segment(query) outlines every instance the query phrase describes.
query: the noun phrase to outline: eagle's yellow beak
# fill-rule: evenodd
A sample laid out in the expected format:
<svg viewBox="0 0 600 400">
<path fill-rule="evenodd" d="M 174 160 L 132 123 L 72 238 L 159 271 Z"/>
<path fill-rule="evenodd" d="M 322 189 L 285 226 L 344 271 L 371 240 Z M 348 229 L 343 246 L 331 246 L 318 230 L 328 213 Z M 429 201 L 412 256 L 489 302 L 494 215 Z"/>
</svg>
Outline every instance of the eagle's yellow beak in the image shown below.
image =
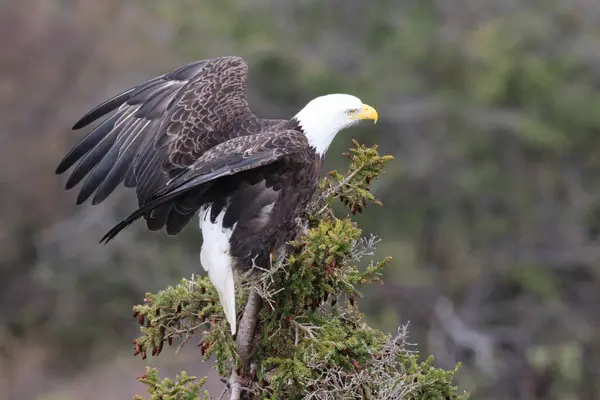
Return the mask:
<svg viewBox="0 0 600 400">
<path fill-rule="evenodd" d="M 378 114 L 376 110 L 372 107 L 366 104 L 363 104 L 361 110 L 353 116 L 353 119 L 364 120 L 374 120 L 374 123 L 376 123 L 378 119 Z"/>
</svg>

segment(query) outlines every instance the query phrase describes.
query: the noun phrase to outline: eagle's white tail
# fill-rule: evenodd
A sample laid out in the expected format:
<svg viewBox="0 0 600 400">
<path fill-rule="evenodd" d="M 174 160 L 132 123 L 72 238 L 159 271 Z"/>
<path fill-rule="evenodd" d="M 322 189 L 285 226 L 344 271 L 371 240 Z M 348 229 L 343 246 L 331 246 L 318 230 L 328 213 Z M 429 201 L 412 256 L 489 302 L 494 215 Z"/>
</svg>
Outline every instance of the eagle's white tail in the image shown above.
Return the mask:
<svg viewBox="0 0 600 400">
<path fill-rule="evenodd" d="M 203 267 L 208 273 L 211 281 L 217 290 L 226 317 L 230 325 L 232 335 L 236 333 L 236 309 L 235 286 L 233 272 L 233 260 L 229 253 L 229 241 L 235 226 L 231 229 L 227 229 L 223 228 L 222 223 L 226 209 L 224 208 L 213 224 L 210 220 L 210 207 L 207 209 L 201 208 L 199 215 L 200 219 L 200 225 L 203 237 L 203 244 L 200 255 L 201 263 Z"/>
</svg>

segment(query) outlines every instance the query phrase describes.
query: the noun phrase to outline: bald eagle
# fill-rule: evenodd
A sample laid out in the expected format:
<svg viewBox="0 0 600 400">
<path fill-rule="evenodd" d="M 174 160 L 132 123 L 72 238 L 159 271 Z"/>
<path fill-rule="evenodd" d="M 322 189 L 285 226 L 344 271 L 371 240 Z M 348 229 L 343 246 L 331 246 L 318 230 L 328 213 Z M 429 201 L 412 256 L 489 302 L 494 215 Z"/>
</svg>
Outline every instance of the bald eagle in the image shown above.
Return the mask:
<svg viewBox="0 0 600 400">
<path fill-rule="evenodd" d="M 61 175 L 78 162 L 66 182 L 67 191 L 84 179 L 76 203 L 82 204 L 93 195 L 92 204 L 102 203 L 122 182 L 128 188 L 135 187 L 139 208 L 107 233 L 101 241 L 105 243 L 142 216 L 149 230 L 156 231 L 164 228 L 169 235 L 177 235 L 196 214 L 203 237 L 200 260 L 217 290 L 233 335 L 236 331 L 236 315 L 234 270 L 248 270 L 253 264 L 267 268 L 272 254 L 282 248 L 296 234 L 295 221 L 315 191 L 325 153 L 338 132 L 362 120 L 378 120 L 377 111 L 357 98 L 346 94 L 331 94 L 315 98 L 290 120 L 262 119 L 252 114 L 247 99 L 247 64 L 241 57 L 214 58 L 195 62 L 136 86 L 110 99 L 88 112 L 72 128 L 79 129 L 114 111 L 72 148 L 57 166 L 56 173 Z"/>
</svg>

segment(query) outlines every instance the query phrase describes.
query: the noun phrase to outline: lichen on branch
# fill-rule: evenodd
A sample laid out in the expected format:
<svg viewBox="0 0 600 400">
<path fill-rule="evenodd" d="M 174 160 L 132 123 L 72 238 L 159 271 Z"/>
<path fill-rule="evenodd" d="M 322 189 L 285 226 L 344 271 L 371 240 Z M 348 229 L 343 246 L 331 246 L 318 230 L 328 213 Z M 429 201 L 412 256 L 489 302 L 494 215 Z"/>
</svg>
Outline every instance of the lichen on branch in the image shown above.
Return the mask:
<svg viewBox="0 0 600 400">
<path fill-rule="evenodd" d="M 352 149 L 346 154 L 350 161 L 349 170 L 344 174 L 334 171 L 320 181 L 318 193 L 300 222 L 302 234 L 289 244 L 287 253 L 274 262 L 270 269 L 246 276 L 238 297 L 241 311 L 250 292 L 258 293 L 265 303 L 256 318 L 257 325 L 251 356 L 241 360 L 236 351 L 236 344 L 231 336 L 215 291 L 207 278 L 194 277 L 154 294 L 147 294 L 144 304 L 134 307 L 134 314 L 143 325 L 141 337 L 134 342 L 135 354 L 159 355 L 164 343 L 181 345 L 192 338 L 198 339 L 201 353 L 205 358 L 215 355 L 217 372 L 232 384 L 231 376 L 244 379 L 243 399 L 458 399 L 467 397 L 459 394 L 453 383 L 455 370 L 447 371 L 433 367 L 430 359 L 423 362 L 406 342 L 406 330 L 402 329 L 393 337 L 367 325 L 359 308 L 361 286 L 381 283 L 380 274 L 391 258 L 372 259 L 378 238 L 365 236 L 351 216 L 371 204 L 381 204 L 370 191 L 371 182 L 382 174 L 392 156 L 380 156 L 376 147 L 364 146 L 355 141 Z M 336 200 L 348 207 L 348 213 L 337 217 L 331 207 Z"/>
</svg>

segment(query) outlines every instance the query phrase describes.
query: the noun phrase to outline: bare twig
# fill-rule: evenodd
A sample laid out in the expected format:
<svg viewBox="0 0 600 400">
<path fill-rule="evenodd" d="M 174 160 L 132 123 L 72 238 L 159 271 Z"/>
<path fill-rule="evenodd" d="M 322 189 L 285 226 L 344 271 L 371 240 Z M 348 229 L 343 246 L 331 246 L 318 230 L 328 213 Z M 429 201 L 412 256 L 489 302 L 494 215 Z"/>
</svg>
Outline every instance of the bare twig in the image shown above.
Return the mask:
<svg viewBox="0 0 600 400">
<path fill-rule="evenodd" d="M 249 290 L 258 294 L 267 305 L 274 311 L 273 297 L 285 288 L 274 288 L 275 284 L 274 275 L 280 271 L 285 271 L 284 255 L 276 261 L 272 263 L 270 269 L 265 269 L 253 264 L 252 268 L 247 274 L 243 283 Z M 261 273 L 253 273 L 258 271 Z"/>
<path fill-rule="evenodd" d="M 351 373 L 339 366 L 333 367 L 324 365 L 321 361 L 309 360 L 307 366 L 320 373 L 310 384 L 312 390 L 304 396 L 303 400 L 332 400 L 341 398 L 356 399 L 370 399 L 375 400 L 400 399 L 408 397 L 418 389 L 418 384 L 410 380 L 406 381 L 405 373 L 398 363 L 398 358 L 414 353 L 408 348 L 413 344 L 407 343 L 407 326 L 399 328 L 396 336 L 390 338 L 381 350 L 378 356 L 370 362 L 370 368 L 365 368 Z M 371 390 L 373 386 L 377 387 L 376 393 Z"/>
<path fill-rule="evenodd" d="M 308 338 L 312 339 L 316 339 L 314 332 L 315 331 L 321 329 L 322 329 L 322 327 L 314 325 L 305 325 L 299 322 L 295 319 L 292 319 L 290 322 L 292 323 L 295 329 L 295 345 L 298 345 L 300 337 L 299 333 L 301 333 L 298 331 L 303 331 Z"/>
<path fill-rule="evenodd" d="M 368 237 L 361 237 L 354 245 L 352 251 L 352 259 L 357 262 L 361 262 L 362 258 L 367 256 L 369 257 L 375 254 L 376 245 L 382 240 L 375 235 L 372 234 Z"/>
</svg>

